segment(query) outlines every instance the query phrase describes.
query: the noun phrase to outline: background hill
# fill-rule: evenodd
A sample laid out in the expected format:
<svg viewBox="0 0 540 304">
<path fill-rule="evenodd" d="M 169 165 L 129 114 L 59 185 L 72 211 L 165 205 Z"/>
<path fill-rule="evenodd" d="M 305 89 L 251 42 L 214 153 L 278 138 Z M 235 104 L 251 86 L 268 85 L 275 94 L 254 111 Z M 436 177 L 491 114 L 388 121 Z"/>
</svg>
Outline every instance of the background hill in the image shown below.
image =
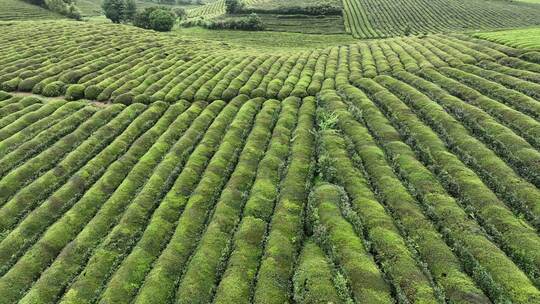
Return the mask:
<svg viewBox="0 0 540 304">
<path fill-rule="evenodd" d="M 356 38 L 375 38 L 413 34 L 432 33 L 454 31 L 466 31 L 516 27 L 536 25 L 540 24 L 540 5 L 532 5 L 524 3 L 503 1 L 477 0 L 469 0 L 465 1 L 455 0 L 344 0 L 345 22 L 347 30 Z"/>
<path fill-rule="evenodd" d="M 520 2 L 489 0 L 436 0 L 432 1 L 424 0 L 371 0 L 317 1 L 245 0 L 245 12 L 257 12 L 268 26 L 268 30 L 315 33 L 341 33 L 345 31 L 357 38 L 379 38 L 403 35 L 499 29 L 527 26 L 532 26 L 540 24 L 540 5 Z M 209 19 L 216 18 L 226 18 L 224 0 L 218 0 L 204 6 L 188 10 L 188 17 Z M 325 7 L 330 13 L 320 14 L 318 8 Z"/>
<path fill-rule="evenodd" d="M 0 21 L 22 20 L 26 20 L 55 19 L 65 18 L 60 15 L 39 6 L 30 4 L 21 0 L 0 0 Z"/>
</svg>

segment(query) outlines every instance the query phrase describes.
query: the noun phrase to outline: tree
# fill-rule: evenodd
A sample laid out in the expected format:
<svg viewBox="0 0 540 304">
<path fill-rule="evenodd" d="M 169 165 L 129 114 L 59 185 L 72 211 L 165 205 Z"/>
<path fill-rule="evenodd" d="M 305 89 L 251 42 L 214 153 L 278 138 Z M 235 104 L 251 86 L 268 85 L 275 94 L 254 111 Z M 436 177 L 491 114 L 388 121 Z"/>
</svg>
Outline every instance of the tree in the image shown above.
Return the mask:
<svg viewBox="0 0 540 304">
<path fill-rule="evenodd" d="M 42 3 L 50 10 L 56 12 L 73 19 L 80 20 L 81 18 L 81 13 L 72 0 L 45 0 L 43 1 L 32 1 L 32 3 Z"/>
<path fill-rule="evenodd" d="M 102 8 L 104 12 L 106 17 L 112 21 L 114 23 L 119 23 L 123 21 L 124 19 L 125 12 L 126 8 L 126 4 L 125 0 L 104 0 L 102 4 Z"/>
<path fill-rule="evenodd" d="M 170 10 L 162 9 L 158 9 L 149 14 L 149 18 L 150 24 L 150 28 L 155 30 L 164 32 L 165 31 L 170 31 L 174 25 L 176 17 Z"/>
<path fill-rule="evenodd" d="M 243 2 L 240 1 L 242 0 L 225 0 L 225 2 L 226 10 L 227 14 L 233 14 L 239 12 L 243 7 Z"/>
<path fill-rule="evenodd" d="M 144 11 L 137 12 L 134 18 L 133 24 L 138 27 L 146 29 L 150 29 L 150 24 L 149 17 L 150 13 L 159 8 L 157 7 L 148 7 L 143 10 Z"/>
<path fill-rule="evenodd" d="M 131 22 L 134 18 L 137 11 L 135 0 L 103 0 L 102 4 L 102 8 L 105 13 L 105 16 L 109 19 L 114 23 L 127 22 Z"/>
<path fill-rule="evenodd" d="M 125 20 L 123 21 L 128 21 L 132 22 L 134 19 L 136 12 L 137 14 L 137 9 L 136 5 L 135 0 L 126 0 L 126 6 L 123 19 Z"/>
<path fill-rule="evenodd" d="M 135 15 L 134 21 L 134 25 L 141 28 L 148 29 L 152 29 L 158 31 L 170 31 L 174 25 L 176 19 L 176 15 L 170 10 L 164 7 L 149 7 L 140 12 Z"/>
<path fill-rule="evenodd" d="M 186 10 L 183 8 L 175 8 L 173 11 L 175 15 L 176 15 L 178 19 L 183 20 L 187 15 Z"/>
</svg>

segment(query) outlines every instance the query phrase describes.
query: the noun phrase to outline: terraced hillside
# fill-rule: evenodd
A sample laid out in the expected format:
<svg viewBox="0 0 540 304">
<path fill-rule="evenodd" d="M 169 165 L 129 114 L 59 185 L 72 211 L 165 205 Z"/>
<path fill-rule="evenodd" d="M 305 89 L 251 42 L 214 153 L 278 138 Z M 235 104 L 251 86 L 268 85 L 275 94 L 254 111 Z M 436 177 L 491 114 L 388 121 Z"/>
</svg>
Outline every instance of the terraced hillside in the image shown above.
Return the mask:
<svg viewBox="0 0 540 304">
<path fill-rule="evenodd" d="M 129 26 L 66 22 L 38 22 L 0 26 L 0 89 L 0 112 L 0 303 L 314 303 L 540 303 L 540 63 L 535 52 L 461 34 L 383 39 L 299 52 L 291 51 L 273 52 L 140 30 Z M 28 92 L 59 98 L 40 99 Z"/>
<path fill-rule="evenodd" d="M 62 16 L 44 8 L 34 5 L 28 3 L 21 0 L 0 0 L 0 21 L 30 20 L 51 19 L 59 19 L 63 18 Z"/>
<path fill-rule="evenodd" d="M 503 31 L 495 32 L 479 33 L 474 36 L 500 43 L 506 44 L 510 46 L 517 47 L 523 49 L 528 49 L 534 51 L 540 51 L 540 28 L 530 28 L 526 29 L 519 29 Z"/>
<path fill-rule="evenodd" d="M 313 34 L 346 34 L 342 13 L 341 1 L 314 1 L 298 0 L 294 1 L 268 0 L 248 0 L 244 1 L 244 6 L 241 12 L 231 15 L 226 14 L 224 0 L 218 0 L 197 8 L 188 9 L 187 14 L 190 21 L 204 19 L 202 20 L 237 18 L 247 16 L 252 13 L 257 13 L 264 24 L 267 31 L 289 32 L 293 32 Z M 320 7 L 326 7 L 321 11 Z"/>
<path fill-rule="evenodd" d="M 333 81 L 337 77 L 352 80 L 363 77 L 373 77 L 402 70 L 415 72 L 423 68 L 476 63 L 482 61 L 496 61 L 502 53 L 490 51 L 488 42 L 477 43 L 464 36 L 432 36 L 424 38 L 402 38 L 363 42 L 345 46 L 299 52 L 265 53 L 257 50 L 258 55 L 248 47 L 238 48 L 233 45 L 199 40 L 186 40 L 172 34 L 149 33 L 129 26 L 85 23 L 77 25 L 77 31 L 73 30 L 71 22 L 50 22 L 40 26 L 30 27 L 24 24 L 6 26 L 0 37 L 9 42 L 1 49 L 0 90 L 30 92 L 52 97 L 61 96 L 74 100 L 82 98 L 107 102 L 126 103 L 137 102 L 148 103 L 159 100 L 173 102 L 182 99 L 190 101 L 203 100 L 211 101 L 221 99 L 230 100 L 239 94 L 246 94 L 250 96 L 283 99 L 289 96 L 304 97 L 314 95 L 324 87 L 334 87 Z M 510 54 L 534 57 L 534 52 L 512 51 Z M 48 49 L 34 48 L 47 40 Z M 524 65 L 524 60 L 513 58 Z M 110 41 L 99 45 L 98 41 Z M 115 31 L 109 31 L 114 25 Z"/>
<path fill-rule="evenodd" d="M 435 33 L 454 31 L 488 30 L 493 29 L 536 25 L 540 24 L 540 5 L 518 2 L 479 0 L 464 1 L 448 0 L 437 0 L 433 1 L 421 0 L 343 0 L 346 29 L 356 38 L 379 38 L 412 34 Z"/>
</svg>

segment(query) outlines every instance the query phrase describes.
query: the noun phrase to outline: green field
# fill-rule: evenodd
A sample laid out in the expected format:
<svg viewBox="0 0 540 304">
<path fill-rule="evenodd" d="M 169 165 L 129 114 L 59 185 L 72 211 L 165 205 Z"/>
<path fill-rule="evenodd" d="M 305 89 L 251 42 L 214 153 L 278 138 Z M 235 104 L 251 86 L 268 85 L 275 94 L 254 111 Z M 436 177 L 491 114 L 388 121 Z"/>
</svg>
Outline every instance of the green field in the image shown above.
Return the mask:
<svg viewBox="0 0 540 304">
<path fill-rule="evenodd" d="M 354 36 L 358 38 L 375 38 L 404 35 L 408 33 L 415 34 L 479 30 L 486 29 L 508 28 L 535 25 L 540 25 L 540 6 L 517 2 L 482 0 L 461 1 L 451 0 L 437 0 L 433 1 L 419 0 L 385 0 L 381 1 L 369 0 L 344 0 L 345 20 L 347 30 Z"/>
<path fill-rule="evenodd" d="M 7 21 L 26 20 L 30 19 L 34 20 L 47 19 L 59 19 L 63 18 L 63 17 L 44 8 L 34 5 L 25 2 L 21 0 L 0 0 L 0 21 Z"/>
<path fill-rule="evenodd" d="M 170 33 L 146 30 L 127 24 L 113 24 L 103 16 L 96 0 L 80 0 L 87 21 L 48 18 L 49 11 L 21 1 L 0 18 L 0 53 L 0 304 L 204 304 L 331 304 L 540 304 L 540 27 L 530 27 L 540 20 L 540 5 L 481 0 L 317 1 L 249 0 L 242 15 L 256 9 L 267 27 L 265 31 L 214 30 L 176 25 Z M 219 0 L 188 9 L 189 19 L 239 18 L 225 14 L 225 0 Z M 310 6 L 338 7 L 343 4 L 343 14 L 309 15 Z"/>
<path fill-rule="evenodd" d="M 497 32 L 479 33 L 474 36 L 509 45 L 510 46 L 526 49 L 536 50 L 540 51 L 540 28 L 531 28 L 529 29 L 522 29 L 503 31 Z"/>
<path fill-rule="evenodd" d="M 307 34 L 288 32 L 276 32 L 264 31 L 258 32 L 236 31 L 219 31 L 204 29 L 199 27 L 185 28 L 180 27 L 173 32 L 179 36 L 192 39 L 201 39 L 221 42 L 233 45 L 237 49 L 253 49 L 266 52 L 271 51 L 278 53 L 288 53 L 291 51 L 302 51 L 328 48 L 329 45 L 344 45 L 353 43 L 357 40 L 346 34 Z"/>
</svg>

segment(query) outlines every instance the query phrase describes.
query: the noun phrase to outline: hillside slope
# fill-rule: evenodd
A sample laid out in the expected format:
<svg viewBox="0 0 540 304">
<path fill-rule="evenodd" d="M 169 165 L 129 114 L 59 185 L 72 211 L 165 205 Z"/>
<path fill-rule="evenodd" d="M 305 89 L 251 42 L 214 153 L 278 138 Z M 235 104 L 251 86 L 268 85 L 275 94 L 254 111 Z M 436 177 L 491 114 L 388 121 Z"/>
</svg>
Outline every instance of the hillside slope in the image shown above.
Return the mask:
<svg viewBox="0 0 540 304">
<path fill-rule="evenodd" d="M 65 18 L 60 15 L 39 6 L 30 4 L 21 0 L 0 0 L 0 21 L 27 20 L 52 19 L 56 19 Z"/>
<path fill-rule="evenodd" d="M 536 25 L 540 24 L 540 5 L 515 2 L 480 0 L 470 0 L 466 1 L 458 0 L 344 0 L 345 20 L 347 30 L 356 38 L 377 38 L 413 34 L 494 29 Z"/>
<path fill-rule="evenodd" d="M 540 64 L 529 60 L 525 50 L 461 34 L 371 40 L 320 49 L 271 51 L 148 31 L 125 25 L 53 21 L 0 25 L 0 90 L 0 110 L 0 303 L 42 304 L 117 303 L 153 304 L 174 303 L 258 304 L 309 303 L 397 303 L 523 304 L 540 303 Z M 45 100 L 28 95 L 27 91 L 59 98 Z"/>
</svg>

